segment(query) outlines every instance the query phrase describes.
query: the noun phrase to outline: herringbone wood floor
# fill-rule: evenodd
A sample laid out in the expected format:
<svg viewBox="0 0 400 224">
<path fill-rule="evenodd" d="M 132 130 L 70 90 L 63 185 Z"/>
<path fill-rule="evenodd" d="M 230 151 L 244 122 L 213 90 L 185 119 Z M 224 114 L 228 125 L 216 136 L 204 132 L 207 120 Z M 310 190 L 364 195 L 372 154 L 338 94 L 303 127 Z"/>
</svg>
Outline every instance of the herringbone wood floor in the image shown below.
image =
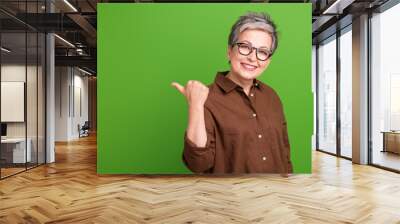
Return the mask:
<svg viewBox="0 0 400 224">
<path fill-rule="evenodd" d="M 286 179 L 276 175 L 259 175 L 228 177 L 172 176 L 97 176 L 96 171 L 96 146 L 95 137 L 89 137 L 79 141 L 56 145 L 56 163 L 40 167 L 4 180 L 0 182 L 0 223 L 214 223 L 366 223 L 400 223 L 400 175 L 368 166 L 352 165 L 350 161 L 336 158 L 316 151 L 313 155 L 313 175 L 294 175 Z"/>
</svg>

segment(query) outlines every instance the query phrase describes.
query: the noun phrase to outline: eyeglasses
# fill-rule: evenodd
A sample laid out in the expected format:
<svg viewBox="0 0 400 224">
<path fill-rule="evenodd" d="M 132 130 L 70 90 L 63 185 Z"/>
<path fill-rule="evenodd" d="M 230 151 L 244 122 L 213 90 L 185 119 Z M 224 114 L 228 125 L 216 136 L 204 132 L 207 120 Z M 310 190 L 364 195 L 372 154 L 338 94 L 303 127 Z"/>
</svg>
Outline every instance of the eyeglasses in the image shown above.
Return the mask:
<svg viewBox="0 0 400 224">
<path fill-rule="evenodd" d="M 234 44 L 238 46 L 238 50 L 240 54 L 246 56 L 250 55 L 253 51 L 254 50 L 256 50 L 256 55 L 257 59 L 261 61 L 265 61 L 271 56 L 272 52 L 267 48 L 258 48 L 252 47 L 252 45 L 248 43 L 240 42 L 238 42 Z"/>
</svg>

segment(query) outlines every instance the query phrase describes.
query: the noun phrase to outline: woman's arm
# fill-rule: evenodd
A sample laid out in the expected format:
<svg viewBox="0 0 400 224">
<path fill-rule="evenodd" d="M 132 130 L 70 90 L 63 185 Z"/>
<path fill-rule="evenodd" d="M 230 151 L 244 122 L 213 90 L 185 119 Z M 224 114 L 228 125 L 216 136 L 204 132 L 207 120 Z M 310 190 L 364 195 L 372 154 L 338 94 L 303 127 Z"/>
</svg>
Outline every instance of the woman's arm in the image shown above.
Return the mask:
<svg viewBox="0 0 400 224">
<path fill-rule="evenodd" d="M 205 109 L 204 105 L 209 93 L 208 87 L 198 81 L 188 81 L 187 85 L 184 87 L 177 83 L 172 83 L 172 85 L 180 91 L 187 99 L 189 116 L 188 126 L 185 132 L 184 145 L 183 160 L 187 167 L 194 172 L 203 172 L 209 169 L 214 165 L 215 147 L 214 132 L 212 123 L 213 119 L 209 110 Z"/>
<path fill-rule="evenodd" d="M 204 106 L 189 106 L 189 114 L 188 119 L 187 135 L 188 139 L 194 143 L 197 147 L 204 147 L 206 146 L 207 138 L 204 115 Z"/>
<path fill-rule="evenodd" d="M 196 146 L 200 147 L 204 147 L 207 141 L 207 137 L 205 125 L 204 112 L 204 105 L 206 100 L 208 96 L 209 90 L 207 86 L 198 81 L 193 80 L 189 80 L 186 86 L 182 86 L 174 81 L 172 85 L 185 96 L 188 104 L 189 118 L 187 132 L 188 137 Z"/>
<path fill-rule="evenodd" d="M 206 135 L 204 144 L 200 146 L 190 139 L 189 136 L 188 131 L 185 132 L 184 142 L 183 159 L 186 166 L 192 171 L 196 173 L 202 173 L 207 171 L 214 167 L 215 155 L 215 137 L 214 122 L 211 113 L 209 109 L 205 108 L 203 118 L 204 116 L 205 131 L 205 135 Z"/>
</svg>

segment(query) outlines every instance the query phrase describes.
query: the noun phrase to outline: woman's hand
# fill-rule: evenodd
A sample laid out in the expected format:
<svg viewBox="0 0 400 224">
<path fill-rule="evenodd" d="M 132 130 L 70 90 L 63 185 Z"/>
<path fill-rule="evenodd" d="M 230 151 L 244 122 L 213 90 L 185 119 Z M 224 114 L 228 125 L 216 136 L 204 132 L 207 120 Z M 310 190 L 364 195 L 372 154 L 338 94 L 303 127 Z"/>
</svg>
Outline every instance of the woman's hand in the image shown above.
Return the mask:
<svg viewBox="0 0 400 224">
<path fill-rule="evenodd" d="M 207 86 L 200 82 L 195 80 L 189 80 L 185 86 L 179 85 L 181 84 L 174 82 L 170 84 L 173 86 L 186 97 L 186 99 L 189 105 L 189 107 L 194 107 L 198 108 L 199 107 L 203 107 L 208 96 L 209 90 Z"/>
<path fill-rule="evenodd" d="M 208 87 L 203 84 L 199 81 L 189 80 L 185 87 L 175 82 L 171 83 L 175 88 L 185 96 L 189 106 L 189 119 L 187 131 L 187 138 L 193 142 L 198 147 L 205 147 L 207 142 L 207 134 L 205 125 L 204 110 L 204 105 L 206 100 L 208 96 L 209 91 Z"/>
</svg>

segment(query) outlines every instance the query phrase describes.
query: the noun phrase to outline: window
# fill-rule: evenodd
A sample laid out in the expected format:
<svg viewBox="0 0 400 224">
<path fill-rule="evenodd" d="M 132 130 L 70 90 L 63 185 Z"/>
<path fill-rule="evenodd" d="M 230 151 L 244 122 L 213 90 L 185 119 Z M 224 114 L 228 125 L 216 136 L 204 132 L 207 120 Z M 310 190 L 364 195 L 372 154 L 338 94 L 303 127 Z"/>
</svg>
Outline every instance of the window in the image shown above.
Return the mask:
<svg viewBox="0 0 400 224">
<path fill-rule="evenodd" d="M 352 158 L 352 34 L 351 25 L 342 30 L 340 38 L 340 145 L 340 154 L 345 157 Z"/>
<path fill-rule="evenodd" d="M 371 123 L 371 128 L 372 152 L 371 156 L 373 164 L 397 170 L 400 170 L 400 77 L 400 64 L 398 60 L 398 54 L 400 51 L 400 34 L 396 28 L 400 19 L 400 4 L 399 4 L 379 14 L 374 14 L 371 20 L 371 61 Z"/>
<path fill-rule="evenodd" d="M 336 153 L 336 34 L 325 41 L 325 42 L 319 45 L 318 50 L 318 119 L 318 149 L 324 151 L 332 153 Z"/>
</svg>

